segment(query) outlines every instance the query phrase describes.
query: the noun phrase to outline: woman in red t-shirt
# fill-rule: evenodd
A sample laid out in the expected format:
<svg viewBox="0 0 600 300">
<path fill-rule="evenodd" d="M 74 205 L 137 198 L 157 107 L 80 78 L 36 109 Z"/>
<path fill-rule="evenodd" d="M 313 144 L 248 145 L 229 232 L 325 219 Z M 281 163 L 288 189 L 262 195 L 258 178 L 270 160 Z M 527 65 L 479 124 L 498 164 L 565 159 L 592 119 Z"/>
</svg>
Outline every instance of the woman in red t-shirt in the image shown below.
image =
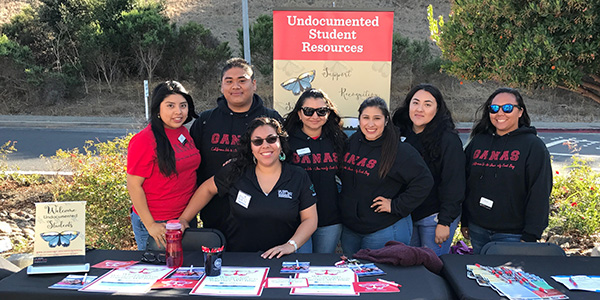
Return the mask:
<svg viewBox="0 0 600 300">
<path fill-rule="evenodd" d="M 127 165 L 127 186 L 133 205 L 131 220 L 134 233 L 139 250 L 145 250 L 148 239 L 151 235 L 158 245 L 165 245 L 166 220 L 178 219 L 188 203 L 195 190 L 196 184 L 196 172 L 201 160 L 200 156 L 188 131 L 183 125 L 197 117 L 192 98 L 179 82 L 173 81 L 167 81 L 157 85 L 152 94 L 152 99 L 150 121 L 148 126 L 134 136 L 129 143 Z"/>
</svg>

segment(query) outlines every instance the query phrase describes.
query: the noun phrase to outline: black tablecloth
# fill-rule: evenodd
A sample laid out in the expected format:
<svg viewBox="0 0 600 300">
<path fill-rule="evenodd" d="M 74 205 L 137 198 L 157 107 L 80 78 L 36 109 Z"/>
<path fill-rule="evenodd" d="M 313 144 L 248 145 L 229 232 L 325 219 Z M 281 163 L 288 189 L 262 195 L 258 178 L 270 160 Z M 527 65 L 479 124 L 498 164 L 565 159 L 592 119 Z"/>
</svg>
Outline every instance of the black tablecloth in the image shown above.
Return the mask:
<svg viewBox="0 0 600 300">
<path fill-rule="evenodd" d="M 489 287 L 480 287 L 475 280 L 466 277 L 466 265 L 472 265 L 477 263 L 481 265 L 492 266 L 508 266 L 521 268 L 525 272 L 534 274 L 543 278 L 546 282 L 566 295 L 571 299 L 600 299 L 600 293 L 580 291 L 570 291 L 563 285 L 552 279 L 551 276 L 556 275 L 600 275 L 600 257 L 590 257 L 532 256 L 494 255 L 444 255 L 440 257 L 444 263 L 444 267 L 442 273 L 445 278 L 452 287 L 459 299 L 507 299 L 500 296 Z"/>
<path fill-rule="evenodd" d="M 25 270 L 21 271 L 0 281 L 0 299 L 4 300 L 15 299 L 19 300 L 32 299 L 100 299 L 104 298 L 117 299 L 138 299 L 152 297 L 152 299 L 163 299 L 175 297 L 186 297 L 209 298 L 195 295 L 190 297 L 188 289 L 153 290 L 143 295 L 112 295 L 105 293 L 90 293 L 65 290 L 48 289 L 48 287 L 64 278 L 68 274 L 36 275 L 27 275 Z M 362 277 L 359 281 L 373 281 L 379 278 L 395 281 L 402 285 L 400 293 L 361 294 L 360 298 L 373 299 L 453 299 L 453 293 L 443 278 L 430 272 L 424 266 L 404 267 L 398 267 L 390 265 L 376 264 L 388 274 L 382 276 Z M 312 266 L 331 266 L 341 258 L 336 254 L 292 254 L 279 259 L 266 260 L 261 258 L 259 253 L 246 253 L 224 252 L 223 257 L 223 266 L 239 266 L 270 267 L 269 277 L 288 277 L 279 273 L 282 261 L 310 261 Z M 92 265 L 105 260 L 139 260 L 143 252 L 137 251 L 124 251 L 92 250 L 87 253 L 86 260 Z M 290 289 L 271 289 L 263 289 L 261 299 L 281 299 L 285 298 L 296 299 L 339 299 L 343 297 L 289 295 Z M 186 252 L 184 256 L 184 265 L 203 266 L 203 256 L 201 252 Z M 101 275 L 109 270 L 92 268 L 88 275 Z M 209 297 L 213 299 L 235 299 L 232 297 Z"/>
</svg>

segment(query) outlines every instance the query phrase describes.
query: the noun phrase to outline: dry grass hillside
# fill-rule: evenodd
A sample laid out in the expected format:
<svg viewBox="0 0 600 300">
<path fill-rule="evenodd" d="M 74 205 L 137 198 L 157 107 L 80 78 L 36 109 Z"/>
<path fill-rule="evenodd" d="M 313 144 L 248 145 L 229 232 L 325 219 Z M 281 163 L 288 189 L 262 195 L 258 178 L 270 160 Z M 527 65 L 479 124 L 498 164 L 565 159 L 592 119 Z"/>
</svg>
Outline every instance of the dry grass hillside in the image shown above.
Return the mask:
<svg viewBox="0 0 600 300">
<path fill-rule="evenodd" d="M 274 8 L 309 8 L 313 9 L 328 8 L 351 9 L 392 9 L 395 14 L 394 31 L 412 39 L 421 40 L 428 40 L 429 31 L 426 16 L 426 6 L 433 3 L 435 15 L 441 14 L 447 16 L 450 11 L 450 0 L 436 1 L 414 0 L 351 0 L 331 1 L 309 0 L 248 0 L 250 23 L 262 14 L 270 14 Z M 215 36 L 223 41 L 227 41 L 236 54 L 240 54 L 240 46 L 237 40 L 237 29 L 242 28 L 242 0 L 165 0 L 168 16 L 174 21 L 181 23 L 195 21 L 210 29 Z M 92 89 L 90 95 L 83 95 L 80 99 L 56 103 L 53 107 L 29 107 L 21 112 L 30 114 L 109 115 L 127 115 L 142 116 L 144 112 L 141 99 L 143 94 L 141 82 L 124 82 L 115 94 L 100 93 Z M 572 93 L 560 90 L 539 90 L 535 91 L 523 91 L 528 108 L 534 121 L 594 122 L 600 119 L 600 107 L 591 101 Z M 473 121 L 475 109 L 501 84 L 495 83 L 463 82 L 442 74 L 435 74 L 428 77 L 413 79 L 411 83 L 428 82 L 440 87 L 457 121 Z M 218 77 L 215 73 L 214 89 L 200 90 L 185 84 L 198 102 L 197 106 L 201 109 L 213 106 L 215 97 L 219 94 Z M 0 0 L 0 22 L 5 22 L 25 4 L 36 4 L 36 0 Z M 403 98 L 411 84 L 401 79 L 392 83 L 392 109 Z M 269 102 L 272 101 L 272 79 L 258 76 L 258 93 Z M 434 53 L 439 54 L 439 50 L 430 41 Z M 0 104 L 0 115 L 3 110 Z"/>
</svg>

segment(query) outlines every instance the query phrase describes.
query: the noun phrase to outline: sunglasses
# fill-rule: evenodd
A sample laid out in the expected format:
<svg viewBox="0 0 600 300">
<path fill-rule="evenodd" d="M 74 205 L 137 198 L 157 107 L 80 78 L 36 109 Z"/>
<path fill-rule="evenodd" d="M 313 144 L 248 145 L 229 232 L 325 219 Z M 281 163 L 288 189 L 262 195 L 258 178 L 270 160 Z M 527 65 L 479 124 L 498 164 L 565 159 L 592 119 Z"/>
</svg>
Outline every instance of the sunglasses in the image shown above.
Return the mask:
<svg viewBox="0 0 600 300">
<path fill-rule="evenodd" d="M 318 117 L 319 116 L 322 117 L 328 114 L 330 110 L 329 108 L 325 107 L 318 108 L 302 107 L 302 111 L 305 116 L 310 117 L 316 112 Z"/>
<path fill-rule="evenodd" d="M 258 138 L 250 141 L 255 146 L 261 146 L 265 140 L 268 144 L 272 144 L 276 143 L 279 137 L 278 135 L 271 135 L 264 139 L 262 138 Z"/>
<path fill-rule="evenodd" d="M 162 263 L 166 263 L 166 257 L 165 253 L 162 253 L 156 254 L 152 252 L 145 252 L 142 256 L 141 261 L 143 262 L 155 264 Z"/>
<path fill-rule="evenodd" d="M 514 109 L 515 107 L 519 109 L 520 109 L 520 106 L 518 105 L 511 104 L 497 105 L 493 105 L 493 104 L 489 106 L 490 112 L 490 113 L 494 114 L 499 112 L 501 108 L 504 113 L 511 113 Z"/>
</svg>

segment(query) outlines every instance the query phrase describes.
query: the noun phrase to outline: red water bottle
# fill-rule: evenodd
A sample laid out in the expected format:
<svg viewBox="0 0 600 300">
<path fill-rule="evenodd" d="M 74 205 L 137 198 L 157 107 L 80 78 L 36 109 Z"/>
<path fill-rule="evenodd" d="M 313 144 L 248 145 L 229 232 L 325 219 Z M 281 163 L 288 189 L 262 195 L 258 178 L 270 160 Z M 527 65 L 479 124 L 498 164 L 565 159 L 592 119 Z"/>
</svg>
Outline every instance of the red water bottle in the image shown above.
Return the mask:
<svg viewBox="0 0 600 300">
<path fill-rule="evenodd" d="M 181 225 L 178 220 L 169 220 L 166 225 L 166 266 L 172 268 L 178 268 L 182 266 L 183 262 L 182 237 Z"/>
</svg>

